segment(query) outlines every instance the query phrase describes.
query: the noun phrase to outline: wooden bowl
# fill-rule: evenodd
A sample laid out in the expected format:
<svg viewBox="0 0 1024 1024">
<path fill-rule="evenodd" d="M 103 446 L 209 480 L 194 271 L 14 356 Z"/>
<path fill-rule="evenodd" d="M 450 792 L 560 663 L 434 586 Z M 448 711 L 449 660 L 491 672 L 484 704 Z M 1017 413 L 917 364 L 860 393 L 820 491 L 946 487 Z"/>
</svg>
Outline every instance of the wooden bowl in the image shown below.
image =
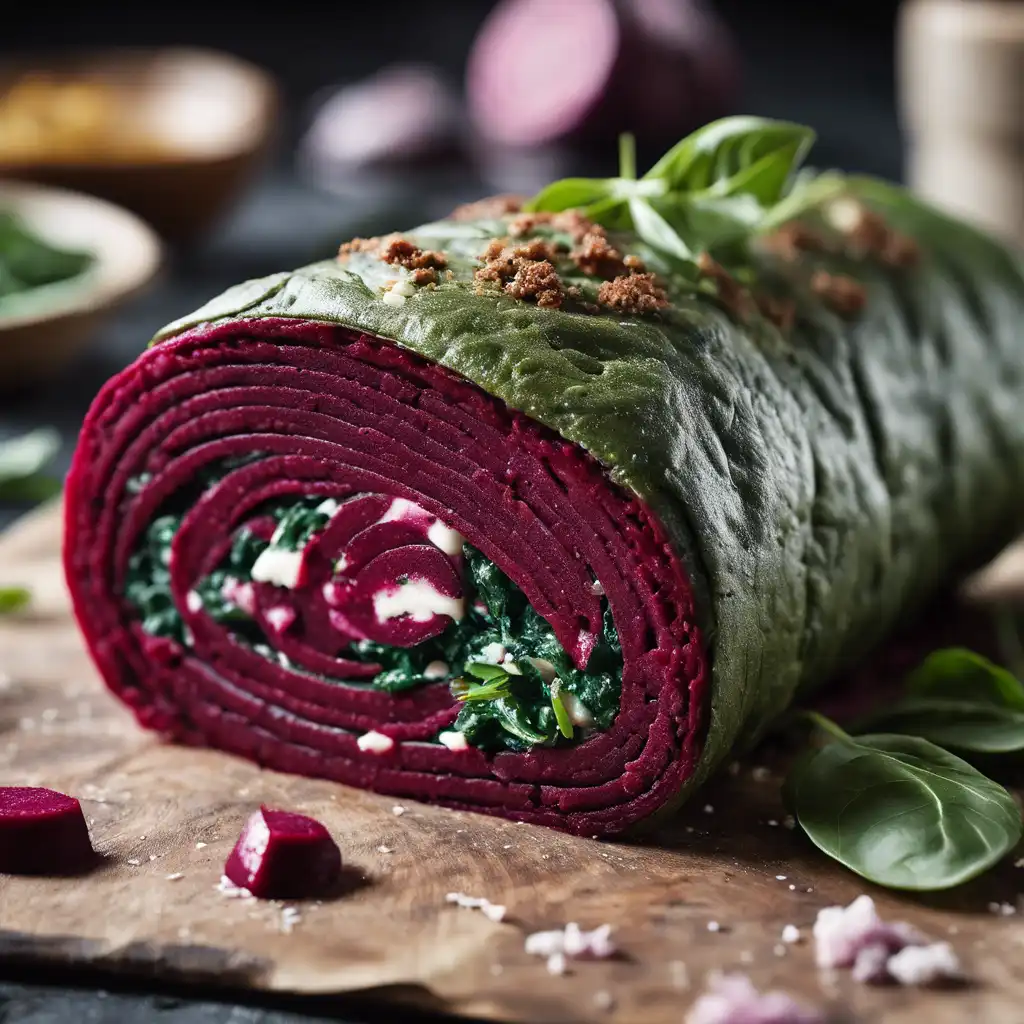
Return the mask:
<svg viewBox="0 0 1024 1024">
<path fill-rule="evenodd" d="M 116 307 L 152 280 L 161 262 L 161 245 L 155 233 L 138 218 L 127 211 L 96 197 L 36 184 L 0 181 L 0 210 L 13 210 L 36 235 L 56 246 L 92 252 L 95 262 L 80 276 L 0 300 L 0 390 L 8 392 L 36 383 L 64 367 Z"/>
<path fill-rule="evenodd" d="M 126 49 L 11 58 L 0 62 L 0 176 L 53 184 L 100 196 L 138 213 L 170 241 L 187 241 L 202 233 L 241 191 L 268 149 L 278 104 L 276 87 L 268 75 L 244 61 L 213 51 L 174 48 L 153 50 Z M 34 124 L 50 128 L 33 136 Z"/>
</svg>

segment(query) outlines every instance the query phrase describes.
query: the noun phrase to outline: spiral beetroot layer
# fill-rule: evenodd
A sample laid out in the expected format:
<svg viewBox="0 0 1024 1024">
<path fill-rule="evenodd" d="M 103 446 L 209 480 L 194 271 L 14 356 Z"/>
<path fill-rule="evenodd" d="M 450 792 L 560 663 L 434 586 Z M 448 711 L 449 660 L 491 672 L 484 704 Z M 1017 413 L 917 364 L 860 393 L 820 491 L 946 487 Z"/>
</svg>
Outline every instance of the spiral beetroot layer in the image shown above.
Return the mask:
<svg viewBox="0 0 1024 1024">
<path fill-rule="evenodd" d="M 102 677 L 144 725 L 180 741 L 224 749 L 275 769 L 325 778 L 386 793 L 555 826 L 586 835 L 619 831 L 671 802 L 695 767 L 703 732 L 706 667 L 686 576 L 655 518 L 640 500 L 614 484 L 591 456 L 452 373 L 386 342 L 325 325 L 281 319 L 201 327 L 150 349 L 105 387 L 89 412 L 68 482 L 65 563 L 76 614 Z M 622 644 L 621 707 L 610 728 L 569 744 L 487 754 L 478 748 L 451 749 L 437 741 L 460 711 L 444 680 L 391 695 L 369 685 L 377 667 L 347 648 L 353 639 L 409 647 L 442 631 L 465 592 L 458 536 L 504 570 L 549 625 L 578 668 L 584 668 L 601 630 L 603 592 Z M 243 526 L 256 533 L 273 529 L 258 516 L 270 500 L 290 498 L 322 499 L 334 513 L 299 563 L 266 567 L 235 601 L 248 607 L 278 659 L 263 657 L 207 613 L 193 589 L 219 565 Z M 147 633 L 124 591 L 129 562 L 153 519 L 182 493 L 190 499 L 170 549 L 170 591 L 185 628 L 186 642 Z M 403 610 L 401 585 L 424 580 L 427 609 Z"/>
</svg>

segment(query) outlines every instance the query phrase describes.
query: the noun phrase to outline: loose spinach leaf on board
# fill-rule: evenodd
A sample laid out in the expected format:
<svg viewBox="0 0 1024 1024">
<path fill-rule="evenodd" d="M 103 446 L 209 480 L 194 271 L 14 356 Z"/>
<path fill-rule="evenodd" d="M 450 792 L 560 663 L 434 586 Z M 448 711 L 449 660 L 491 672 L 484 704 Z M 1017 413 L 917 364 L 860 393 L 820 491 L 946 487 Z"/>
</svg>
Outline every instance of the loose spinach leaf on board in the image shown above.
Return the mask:
<svg viewBox="0 0 1024 1024">
<path fill-rule="evenodd" d="M 831 742 L 806 754 L 793 768 L 784 787 L 787 804 L 811 840 L 824 852 L 866 879 L 891 888 L 922 891 L 946 889 L 963 883 L 988 869 L 1016 846 L 1022 835 L 1021 813 L 1009 792 L 963 760 L 929 741 L 916 737 L 888 734 L 851 737 L 832 722 L 812 713 L 810 717 L 825 731 Z"/>
<path fill-rule="evenodd" d="M 951 648 L 933 653 L 908 678 L 906 696 L 858 723 L 853 732 L 874 731 L 897 732 L 920 737 L 963 753 L 1004 754 L 1024 750 L 1024 685 L 1011 673 L 975 652 L 962 648 Z"/>
<path fill-rule="evenodd" d="M 0 614 L 8 614 L 19 610 L 27 606 L 31 600 L 31 593 L 27 588 L 15 586 L 0 587 Z"/>
<path fill-rule="evenodd" d="M 10 501 L 43 500 L 60 492 L 61 486 L 60 481 L 40 474 L 46 465 L 53 459 L 60 447 L 60 435 L 55 429 L 41 428 L 18 437 L 0 442 L 0 500 Z"/>
</svg>

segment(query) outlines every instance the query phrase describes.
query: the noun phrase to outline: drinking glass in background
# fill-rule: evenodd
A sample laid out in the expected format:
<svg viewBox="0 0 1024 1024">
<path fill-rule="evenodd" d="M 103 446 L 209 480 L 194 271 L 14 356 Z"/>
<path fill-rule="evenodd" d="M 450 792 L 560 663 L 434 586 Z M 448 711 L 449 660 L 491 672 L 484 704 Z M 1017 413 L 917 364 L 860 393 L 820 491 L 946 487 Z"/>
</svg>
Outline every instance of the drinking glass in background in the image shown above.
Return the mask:
<svg viewBox="0 0 1024 1024">
<path fill-rule="evenodd" d="M 1019 0 L 904 0 L 898 30 L 900 106 L 906 141 L 906 179 L 923 197 L 1003 237 L 1024 245 L 1024 3 Z"/>
</svg>

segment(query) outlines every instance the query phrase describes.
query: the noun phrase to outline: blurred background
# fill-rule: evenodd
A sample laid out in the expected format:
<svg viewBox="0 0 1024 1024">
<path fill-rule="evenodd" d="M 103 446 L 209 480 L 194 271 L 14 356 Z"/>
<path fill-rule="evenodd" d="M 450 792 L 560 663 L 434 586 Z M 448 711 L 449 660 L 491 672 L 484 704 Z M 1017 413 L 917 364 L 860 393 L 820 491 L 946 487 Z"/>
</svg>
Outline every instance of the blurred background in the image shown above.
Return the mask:
<svg viewBox="0 0 1024 1024">
<path fill-rule="evenodd" d="M 1024 10 L 1016 0 L 881 0 L 470 0 L 318 3 L 292 0 L 278 5 L 90 4 L 62 16 L 44 4 L 20 4 L 5 15 L 0 41 L 0 439 L 46 424 L 61 431 L 54 473 L 65 471 L 82 417 L 101 383 L 135 356 L 157 329 L 233 283 L 332 255 L 344 238 L 406 227 L 443 215 L 460 202 L 499 192 L 531 193 L 555 176 L 614 172 L 618 131 L 637 133 L 641 169 L 696 125 L 723 114 L 743 112 L 806 122 L 820 133 L 810 163 L 907 180 L 952 206 L 968 195 L 975 206 L 961 210 L 984 224 L 1022 233 L 1021 146 Z M 50 191 L 53 185 L 115 204 Z"/>
</svg>

